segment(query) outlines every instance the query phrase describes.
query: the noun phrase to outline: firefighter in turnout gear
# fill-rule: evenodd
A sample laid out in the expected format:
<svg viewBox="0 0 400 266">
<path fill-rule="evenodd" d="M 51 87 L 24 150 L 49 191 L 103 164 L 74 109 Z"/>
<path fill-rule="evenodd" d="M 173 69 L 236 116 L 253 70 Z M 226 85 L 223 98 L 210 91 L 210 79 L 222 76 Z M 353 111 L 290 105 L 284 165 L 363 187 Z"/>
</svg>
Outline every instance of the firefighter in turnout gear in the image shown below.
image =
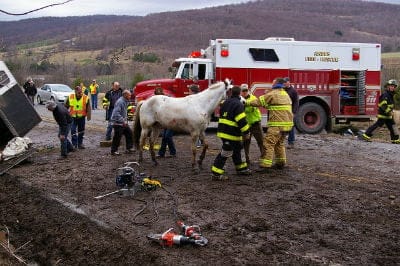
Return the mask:
<svg viewBox="0 0 400 266">
<path fill-rule="evenodd" d="M 293 118 L 291 100 L 284 88 L 284 80 L 281 78 L 276 78 L 271 89 L 267 90 L 265 94 L 254 100 L 247 100 L 246 105 L 266 108 L 268 112 L 267 132 L 264 138 L 264 152 L 260 159 L 258 172 L 267 172 L 270 167 L 271 169 L 274 158 L 276 166 L 281 169 L 285 166 L 286 162 L 285 140 L 287 135 L 293 126 Z"/>
<path fill-rule="evenodd" d="M 377 117 L 378 119 L 373 125 L 369 127 L 366 131 L 361 137 L 364 141 L 371 141 L 372 134 L 374 130 L 381 126 L 386 125 L 390 132 L 391 142 L 394 144 L 400 144 L 400 141 L 398 129 L 393 118 L 394 102 L 394 97 L 395 91 L 398 85 L 397 81 L 391 78 L 385 85 L 385 92 L 380 96 L 378 106 L 378 113 Z"/>
<path fill-rule="evenodd" d="M 233 86 L 231 97 L 223 103 L 220 109 L 220 116 L 218 124 L 217 136 L 222 140 L 222 149 L 215 159 L 211 170 L 213 174 L 213 180 L 224 180 L 228 179 L 224 174 L 224 166 L 228 158 L 231 156 L 238 175 L 249 175 L 252 173 L 248 168 L 247 163 L 242 161 L 241 151 L 243 147 L 242 140 L 243 142 L 243 137 L 248 138 L 250 137 L 249 128 L 244 111 L 244 106 L 240 101 L 240 95 L 241 89 L 237 86 Z"/>
</svg>

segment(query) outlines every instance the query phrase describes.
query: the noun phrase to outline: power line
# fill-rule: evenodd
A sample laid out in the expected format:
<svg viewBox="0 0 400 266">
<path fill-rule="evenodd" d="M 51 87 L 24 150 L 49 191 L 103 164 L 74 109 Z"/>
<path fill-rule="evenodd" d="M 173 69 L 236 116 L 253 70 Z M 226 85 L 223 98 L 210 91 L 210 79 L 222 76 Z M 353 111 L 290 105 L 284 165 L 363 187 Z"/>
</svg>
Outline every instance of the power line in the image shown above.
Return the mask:
<svg viewBox="0 0 400 266">
<path fill-rule="evenodd" d="M 50 7 L 60 5 L 66 4 L 67 3 L 72 1 L 74 0 L 67 0 L 67 1 L 60 3 L 51 4 L 46 6 L 45 6 L 32 10 L 22 13 L 14 13 L 8 12 L 4 10 L 0 9 L 0 12 L 9 15 L 16 16 L 20 16 L 28 14 L 34 12 Z"/>
</svg>

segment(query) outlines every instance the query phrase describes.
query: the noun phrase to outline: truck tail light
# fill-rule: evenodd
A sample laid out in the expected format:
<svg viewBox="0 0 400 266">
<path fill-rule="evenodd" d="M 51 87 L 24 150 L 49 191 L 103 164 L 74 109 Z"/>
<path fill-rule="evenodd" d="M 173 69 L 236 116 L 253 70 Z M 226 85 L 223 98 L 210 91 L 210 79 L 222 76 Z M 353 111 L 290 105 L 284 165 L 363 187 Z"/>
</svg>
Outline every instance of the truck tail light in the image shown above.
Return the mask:
<svg viewBox="0 0 400 266">
<path fill-rule="evenodd" d="M 227 44 L 221 44 L 221 48 L 220 55 L 223 57 L 228 57 L 229 55 L 229 49 Z"/>
<path fill-rule="evenodd" d="M 352 51 L 352 60 L 357 61 L 360 59 L 360 48 L 353 48 Z"/>
</svg>

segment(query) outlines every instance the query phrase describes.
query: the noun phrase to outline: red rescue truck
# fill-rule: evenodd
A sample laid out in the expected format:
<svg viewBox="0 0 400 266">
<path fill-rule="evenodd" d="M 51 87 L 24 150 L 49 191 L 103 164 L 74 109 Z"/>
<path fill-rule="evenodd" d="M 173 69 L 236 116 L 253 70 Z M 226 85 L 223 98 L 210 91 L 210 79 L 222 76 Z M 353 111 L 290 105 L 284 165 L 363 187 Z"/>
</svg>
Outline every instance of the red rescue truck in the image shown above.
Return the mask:
<svg viewBox="0 0 400 266">
<path fill-rule="evenodd" d="M 175 78 L 167 79 L 148 80 L 137 83 L 134 89 L 134 94 L 137 100 L 142 100 L 152 95 L 155 87 L 162 87 L 166 94 L 176 97 L 185 97 L 189 92 L 188 87 L 194 83 L 198 84 L 202 91 L 215 82 L 229 78 L 237 85 L 247 83 L 252 93 L 257 96 L 262 95 L 266 88 L 270 88 L 274 77 L 290 77 L 291 82 L 298 92 L 300 100 L 300 106 L 296 117 L 295 125 L 300 132 L 313 134 L 325 129 L 330 130 L 333 124 L 354 121 L 368 121 L 375 117 L 377 110 L 377 104 L 380 94 L 381 54 L 381 45 L 369 43 L 312 42 L 304 41 L 296 41 L 291 38 L 268 38 L 264 40 L 225 39 L 211 40 L 209 47 L 204 50 L 192 52 L 189 57 L 176 59 L 172 66 L 177 68 Z"/>
</svg>

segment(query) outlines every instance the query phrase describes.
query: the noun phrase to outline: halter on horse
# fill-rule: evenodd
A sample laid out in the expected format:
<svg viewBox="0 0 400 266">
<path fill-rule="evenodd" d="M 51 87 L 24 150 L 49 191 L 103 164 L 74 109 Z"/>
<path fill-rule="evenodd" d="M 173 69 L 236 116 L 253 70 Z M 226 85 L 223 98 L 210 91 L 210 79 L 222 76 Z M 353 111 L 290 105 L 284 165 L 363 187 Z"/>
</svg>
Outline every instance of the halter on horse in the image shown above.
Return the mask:
<svg viewBox="0 0 400 266">
<path fill-rule="evenodd" d="M 179 132 L 190 133 L 192 141 L 191 150 L 192 148 L 192 168 L 195 168 L 196 156 L 196 143 L 199 138 L 204 143 L 202 151 L 197 164 L 201 168 L 208 145 L 205 139 L 205 131 L 210 121 L 212 114 L 224 96 L 229 83 L 227 80 L 227 84 L 223 82 L 218 82 L 202 92 L 181 98 L 174 98 L 162 95 L 155 95 L 139 104 L 133 130 L 133 138 L 139 153 L 139 161 L 143 161 L 143 147 L 148 136 L 149 138 L 150 150 L 152 161 L 157 165 L 154 149 L 155 140 L 158 136 L 161 129 L 166 128 Z"/>
</svg>

